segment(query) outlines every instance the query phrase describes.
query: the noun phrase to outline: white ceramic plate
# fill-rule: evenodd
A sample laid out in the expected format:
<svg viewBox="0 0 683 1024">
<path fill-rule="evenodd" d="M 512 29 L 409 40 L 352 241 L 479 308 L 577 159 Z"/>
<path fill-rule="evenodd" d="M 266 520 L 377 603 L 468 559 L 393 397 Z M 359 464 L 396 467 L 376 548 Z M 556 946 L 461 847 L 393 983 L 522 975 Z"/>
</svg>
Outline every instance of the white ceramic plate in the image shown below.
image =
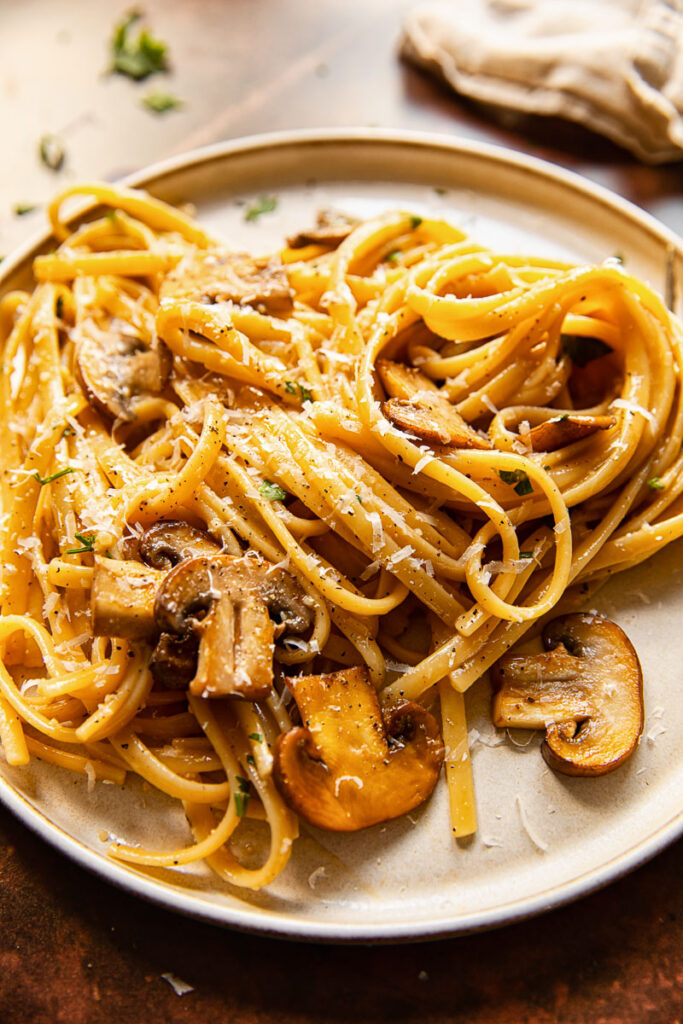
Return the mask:
<svg viewBox="0 0 683 1024">
<path fill-rule="evenodd" d="M 523 747 L 497 735 L 490 724 L 488 685 L 479 682 L 468 695 L 470 727 L 481 734 L 472 751 L 480 826 L 477 836 L 458 845 L 450 837 L 444 788 L 410 817 L 348 837 L 305 831 L 286 870 L 268 890 L 255 894 L 234 890 L 203 869 L 138 871 L 107 859 L 100 830 L 155 846 L 188 839 L 187 825 L 176 805 L 134 784 L 123 791 L 102 784 L 89 793 L 84 781 L 39 762 L 21 771 L 0 762 L 0 799 L 36 832 L 74 860 L 124 888 L 177 910 L 228 925 L 284 935 L 342 941 L 437 936 L 497 925 L 561 904 L 608 882 L 654 854 L 679 834 L 683 824 L 683 767 L 678 754 L 683 712 L 679 694 L 683 653 L 683 599 L 683 547 L 679 543 L 640 568 L 617 577 L 593 604 L 623 625 L 637 648 L 644 668 L 646 717 L 642 743 L 627 764 L 613 775 L 597 780 L 568 779 L 549 772 L 540 755 L 537 733 Z M 235 244 L 262 253 L 311 220 L 318 207 L 332 205 L 361 216 L 396 206 L 447 216 L 493 247 L 597 262 L 619 253 L 631 269 L 663 292 L 667 247 L 675 249 L 678 280 L 683 279 L 682 243 L 650 218 L 610 193 L 538 161 L 494 148 L 436 137 L 363 130 L 297 133 L 248 139 L 211 148 L 153 167 L 129 180 L 172 202 L 192 201 L 200 221 Z M 26 280 L 28 261 L 44 237 L 24 247 L 3 265 L 4 289 Z M 278 196 L 277 209 L 252 223 L 244 222 L 244 203 L 265 194 Z"/>
</svg>

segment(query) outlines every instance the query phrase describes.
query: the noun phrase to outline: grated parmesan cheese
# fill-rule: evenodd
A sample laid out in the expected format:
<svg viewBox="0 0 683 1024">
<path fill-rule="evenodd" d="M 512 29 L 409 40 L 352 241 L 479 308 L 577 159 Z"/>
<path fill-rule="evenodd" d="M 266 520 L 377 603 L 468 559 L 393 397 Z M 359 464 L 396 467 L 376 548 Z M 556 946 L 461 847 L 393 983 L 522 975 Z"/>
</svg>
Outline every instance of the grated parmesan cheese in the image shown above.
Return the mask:
<svg viewBox="0 0 683 1024">
<path fill-rule="evenodd" d="M 182 996 L 195 990 L 194 987 L 178 977 L 171 972 L 166 972 L 161 974 L 161 978 L 167 982 L 173 989 L 177 996 Z"/>
<path fill-rule="evenodd" d="M 611 408 L 616 408 L 623 409 L 634 414 L 640 414 L 650 422 L 653 426 L 657 426 L 657 419 L 653 413 L 639 404 L 631 400 L 620 398 L 612 401 Z"/>
<path fill-rule="evenodd" d="M 542 852 L 548 851 L 548 844 L 534 833 L 530 827 L 524 806 L 520 795 L 516 793 L 515 802 L 518 808 L 521 823 L 529 838 L 534 845 Z"/>
</svg>

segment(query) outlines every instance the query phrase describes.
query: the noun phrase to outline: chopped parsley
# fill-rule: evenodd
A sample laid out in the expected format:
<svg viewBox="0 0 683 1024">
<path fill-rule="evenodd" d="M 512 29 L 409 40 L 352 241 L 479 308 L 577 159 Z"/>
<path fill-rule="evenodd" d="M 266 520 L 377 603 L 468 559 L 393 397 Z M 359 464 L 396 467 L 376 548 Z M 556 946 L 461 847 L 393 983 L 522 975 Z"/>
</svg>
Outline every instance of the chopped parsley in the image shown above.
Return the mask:
<svg viewBox="0 0 683 1024">
<path fill-rule="evenodd" d="M 520 551 L 519 556 L 522 559 L 532 559 L 534 556 L 534 552 L 532 551 Z"/>
<path fill-rule="evenodd" d="M 562 334 L 561 339 L 561 344 L 564 351 L 576 366 L 582 368 L 593 361 L 609 354 L 613 351 L 604 341 L 595 337 L 570 334 Z"/>
<path fill-rule="evenodd" d="M 362 498 L 360 494 L 356 493 L 355 496 L 357 500 L 360 504 L 363 504 L 363 502 Z"/>
<path fill-rule="evenodd" d="M 652 490 L 664 490 L 666 486 L 659 477 L 652 477 L 647 482 L 648 487 Z"/>
<path fill-rule="evenodd" d="M 248 803 L 250 798 L 250 794 L 239 792 L 234 794 L 236 812 L 239 817 L 245 817 Z"/>
<path fill-rule="evenodd" d="M 32 475 L 35 480 L 42 486 L 50 483 L 70 473 L 76 472 L 75 468 L 71 467 L 66 467 L 46 477 L 41 477 L 37 470 Z"/>
<path fill-rule="evenodd" d="M 136 81 L 140 81 L 153 74 L 168 70 L 167 53 L 167 44 L 151 35 L 148 29 L 142 27 L 136 38 L 132 37 L 131 30 L 142 18 L 142 12 L 134 9 L 116 26 L 111 42 L 111 71 L 127 76 Z"/>
<path fill-rule="evenodd" d="M 400 249 L 394 249 L 389 252 L 383 257 L 383 261 L 395 264 L 398 260 L 402 253 Z"/>
<path fill-rule="evenodd" d="M 289 381 L 285 381 L 285 391 L 289 394 L 295 395 L 297 394 L 301 397 L 302 401 L 312 401 L 313 397 L 311 391 L 305 386 L 297 382 Z"/>
<path fill-rule="evenodd" d="M 255 767 L 256 764 L 254 756 L 251 754 L 247 754 L 246 757 L 246 761 L 250 766 Z"/>
<path fill-rule="evenodd" d="M 244 220 L 248 222 L 256 221 L 262 215 L 275 210 L 277 206 L 277 197 L 265 195 L 260 197 L 257 201 L 247 207 L 244 214 Z"/>
<path fill-rule="evenodd" d="M 71 436 L 74 432 L 73 428 L 69 425 L 68 425 L 63 429 L 61 437 L 66 437 Z"/>
<path fill-rule="evenodd" d="M 56 172 L 62 168 L 65 160 L 65 150 L 63 145 L 59 138 L 53 134 L 47 134 L 41 137 L 39 144 L 39 155 L 42 163 L 48 168 Z"/>
<path fill-rule="evenodd" d="M 76 533 L 75 535 L 76 539 L 80 541 L 82 546 L 65 550 L 67 554 L 89 553 L 93 552 L 96 538 L 96 534 L 87 535 Z"/>
<path fill-rule="evenodd" d="M 248 802 L 250 798 L 250 786 L 249 781 L 237 775 L 236 780 L 240 791 L 234 793 L 236 810 L 239 817 L 245 817 Z"/>
<path fill-rule="evenodd" d="M 142 103 L 146 108 L 155 113 L 160 114 L 181 108 L 183 104 L 182 100 L 168 93 L 160 91 L 152 91 L 142 98 Z"/>
<path fill-rule="evenodd" d="M 284 501 L 287 497 L 287 492 L 279 485 L 268 480 L 264 480 L 258 489 L 261 496 L 270 501 Z"/>
<path fill-rule="evenodd" d="M 410 220 L 411 228 L 414 229 L 418 228 L 422 224 L 423 218 L 416 216 L 411 216 Z"/>
<path fill-rule="evenodd" d="M 33 211 L 37 208 L 36 204 L 25 202 L 16 202 L 13 207 L 13 213 L 17 216 L 23 216 Z"/>
<path fill-rule="evenodd" d="M 511 485 L 518 495 L 523 496 L 533 492 L 533 486 L 526 472 L 522 470 L 513 470 L 513 471 L 499 470 L 499 478 L 505 483 Z"/>
<path fill-rule="evenodd" d="M 256 732 L 255 733 L 249 734 L 248 738 L 253 740 L 257 742 L 263 742 L 263 738 L 261 734 Z"/>
<path fill-rule="evenodd" d="M 55 311 L 57 318 L 61 319 L 63 314 L 63 308 L 64 300 L 62 295 L 59 295 L 56 300 Z"/>
</svg>

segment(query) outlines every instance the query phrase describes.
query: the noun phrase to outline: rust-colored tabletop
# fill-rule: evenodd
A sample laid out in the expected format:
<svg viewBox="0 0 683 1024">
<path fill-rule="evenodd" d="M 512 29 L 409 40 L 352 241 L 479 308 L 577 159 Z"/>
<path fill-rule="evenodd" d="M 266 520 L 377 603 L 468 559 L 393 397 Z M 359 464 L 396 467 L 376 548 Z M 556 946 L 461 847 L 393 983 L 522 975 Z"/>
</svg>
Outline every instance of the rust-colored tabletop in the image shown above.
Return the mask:
<svg viewBox="0 0 683 1024">
<path fill-rule="evenodd" d="M 426 943 L 364 947 L 309 945 L 246 935 L 186 919 L 121 892 L 73 865 L 0 809 L 0 1021 L 14 1024 L 180 1022 L 238 1022 L 242 1024 L 407 1021 L 482 1024 L 623 1024 L 673 1024 L 683 1021 L 683 910 L 680 842 L 605 889 L 543 916 L 486 933 Z M 0 252 L 5 252 L 42 225 L 41 203 L 60 185 L 85 177 L 113 178 L 192 147 L 256 132 L 290 128 L 352 125 L 420 129 L 484 140 L 537 155 L 608 186 L 683 234 L 683 162 L 652 168 L 581 127 L 547 119 L 498 118 L 459 98 L 399 60 L 396 45 L 407 0 L 150 0 L 144 9 L 155 34 L 168 42 L 171 68 L 153 87 L 182 101 L 180 108 L 156 115 L 141 103 L 151 86 L 106 74 L 111 30 L 127 8 L 126 0 L 4 0 L 0 6 L 0 97 L 3 131 L 0 189 Z M 51 170 L 38 158 L 39 140 L 48 133 L 59 137 L 66 156 L 60 170 Z M 180 978 L 192 989 L 179 995 L 164 975 Z M 19 215 L 16 204 L 38 208 Z"/>
</svg>

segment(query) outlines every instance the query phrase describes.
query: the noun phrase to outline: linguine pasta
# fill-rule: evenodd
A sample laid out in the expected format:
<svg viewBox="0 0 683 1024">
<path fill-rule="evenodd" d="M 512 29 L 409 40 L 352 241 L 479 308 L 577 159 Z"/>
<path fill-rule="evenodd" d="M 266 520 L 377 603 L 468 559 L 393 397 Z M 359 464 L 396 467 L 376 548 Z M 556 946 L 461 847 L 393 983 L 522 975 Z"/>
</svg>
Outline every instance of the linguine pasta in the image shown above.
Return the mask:
<svg viewBox="0 0 683 1024">
<path fill-rule="evenodd" d="M 477 828 L 463 695 L 501 656 L 561 602 L 578 601 L 611 574 L 636 564 L 683 534 L 683 329 L 656 294 L 617 264 L 582 266 L 489 251 L 448 223 L 398 212 L 294 241 L 266 260 L 237 257 L 188 217 L 141 192 L 89 184 L 64 191 L 48 209 L 58 249 L 34 259 L 35 291 L 5 295 L 0 304 L 4 343 L 2 390 L 3 477 L 0 738 L 9 764 L 26 765 L 34 756 L 89 777 L 122 785 L 129 772 L 182 803 L 193 833 L 188 846 L 173 850 L 111 844 L 111 855 L 139 865 L 178 866 L 202 859 L 233 885 L 258 889 L 277 876 L 290 856 L 299 825 L 272 778 L 275 740 L 292 726 L 287 677 L 364 665 L 383 703 L 405 697 L 440 709 L 454 834 L 467 835 Z M 160 684 L 150 669 L 150 639 L 93 632 L 93 579 L 120 563 L 139 563 L 138 538 L 164 519 L 191 524 L 236 559 L 249 549 L 294 578 L 311 612 L 306 632 L 276 642 L 273 686 L 265 700 L 211 699 Z M 241 864 L 229 842 L 245 817 L 266 822 L 270 841 L 260 866 Z M 61 218 L 65 199 L 91 197 L 97 206 L 73 229 Z M 140 353 L 142 367 L 134 385 L 121 374 Z M 165 369 L 157 380 L 144 362 L 150 352 Z"/>
</svg>

